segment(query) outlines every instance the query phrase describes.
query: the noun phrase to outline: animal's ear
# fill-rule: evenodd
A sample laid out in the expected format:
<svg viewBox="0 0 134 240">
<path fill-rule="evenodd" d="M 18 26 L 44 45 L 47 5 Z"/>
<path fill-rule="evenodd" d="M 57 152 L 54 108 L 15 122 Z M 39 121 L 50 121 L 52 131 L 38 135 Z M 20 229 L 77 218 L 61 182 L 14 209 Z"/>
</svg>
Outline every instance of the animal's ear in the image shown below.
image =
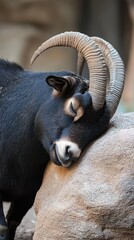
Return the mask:
<svg viewBox="0 0 134 240">
<path fill-rule="evenodd" d="M 48 76 L 46 80 L 46 82 L 47 82 L 49 86 L 53 87 L 57 92 L 61 94 L 62 93 L 63 93 L 74 85 L 76 81 L 75 78 L 74 78 L 70 76 L 65 76 L 61 77 L 55 76 L 50 75 L 52 76 Z"/>
</svg>

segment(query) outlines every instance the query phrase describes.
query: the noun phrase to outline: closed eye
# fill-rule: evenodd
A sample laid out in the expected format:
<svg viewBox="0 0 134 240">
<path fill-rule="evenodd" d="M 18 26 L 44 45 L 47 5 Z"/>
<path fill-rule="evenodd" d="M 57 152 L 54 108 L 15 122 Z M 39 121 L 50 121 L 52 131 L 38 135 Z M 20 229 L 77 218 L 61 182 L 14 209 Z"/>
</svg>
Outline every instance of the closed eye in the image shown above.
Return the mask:
<svg viewBox="0 0 134 240">
<path fill-rule="evenodd" d="M 73 113 L 74 117 L 75 115 L 76 117 L 77 113 L 74 109 L 72 102 L 71 101 L 69 108 L 70 112 Z"/>
</svg>

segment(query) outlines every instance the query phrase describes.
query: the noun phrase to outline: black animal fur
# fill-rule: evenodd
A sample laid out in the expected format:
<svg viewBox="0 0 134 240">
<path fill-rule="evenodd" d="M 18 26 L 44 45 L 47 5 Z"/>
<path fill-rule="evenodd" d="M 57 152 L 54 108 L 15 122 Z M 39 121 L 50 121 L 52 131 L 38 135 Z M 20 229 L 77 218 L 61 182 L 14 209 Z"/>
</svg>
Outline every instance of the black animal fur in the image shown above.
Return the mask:
<svg viewBox="0 0 134 240">
<path fill-rule="evenodd" d="M 52 99 L 52 89 L 45 81 L 49 75 L 55 75 L 60 77 L 68 75 L 78 77 L 71 73 L 66 72 L 52 73 L 34 72 L 26 71 L 18 65 L 4 60 L 0 60 L 0 226 L 8 226 L 8 236 L 6 232 L 4 240 L 13 240 L 16 228 L 29 208 L 32 206 L 35 196 L 35 195 L 41 184 L 44 170 L 49 160 L 49 153 L 47 148 L 47 144 L 42 136 L 44 136 L 48 130 L 50 136 L 51 134 L 50 144 L 58 135 L 58 139 L 62 131 L 65 127 L 65 135 L 70 134 L 71 138 L 75 141 L 77 136 L 79 144 L 82 149 L 91 141 L 103 133 L 107 129 L 109 121 L 109 115 L 108 110 L 105 105 L 101 110 L 95 112 L 90 104 L 89 110 L 85 110 L 85 114 L 82 119 L 73 125 L 71 117 L 65 115 L 61 109 L 65 100 L 76 92 L 80 92 L 82 94 L 87 90 L 85 84 L 78 80 L 73 90 L 63 96 L 62 99 L 58 98 Z M 2 204 L 3 201 L 11 201 L 11 207 L 7 216 L 7 223 L 4 219 Z M 36 115 L 41 107 L 39 116 L 40 120 L 35 124 Z M 45 124 L 45 130 L 43 125 L 47 120 L 47 127 Z M 51 125 L 51 119 L 54 119 L 53 123 Z"/>
</svg>

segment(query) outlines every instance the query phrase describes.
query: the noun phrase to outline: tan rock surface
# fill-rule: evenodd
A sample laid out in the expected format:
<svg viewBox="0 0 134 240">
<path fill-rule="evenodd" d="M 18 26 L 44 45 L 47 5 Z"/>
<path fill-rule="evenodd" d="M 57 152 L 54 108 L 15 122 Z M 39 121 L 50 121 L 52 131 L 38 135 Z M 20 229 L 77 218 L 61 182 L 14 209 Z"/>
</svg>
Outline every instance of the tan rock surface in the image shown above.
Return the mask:
<svg viewBox="0 0 134 240">
<path fill-rule="evenodd" d="M 57 166 L 52 163 L 49 164 L 45 173 L 43 183 L 36 197 L 35 204 L 35 210 L 37 214 L 37 221 L 33 240 L 41 240 L 50 239 L 54 240 L 72 239 L 103 240 L 107 239 L 122 240 L 130 240 L 134 239 L 134 154 L 134 113 L 133 113 L 116 116 L 112 122 L 108 131 L 101 137 L 87 147 L 78 163 L 67 169 Z"/>
</svg>

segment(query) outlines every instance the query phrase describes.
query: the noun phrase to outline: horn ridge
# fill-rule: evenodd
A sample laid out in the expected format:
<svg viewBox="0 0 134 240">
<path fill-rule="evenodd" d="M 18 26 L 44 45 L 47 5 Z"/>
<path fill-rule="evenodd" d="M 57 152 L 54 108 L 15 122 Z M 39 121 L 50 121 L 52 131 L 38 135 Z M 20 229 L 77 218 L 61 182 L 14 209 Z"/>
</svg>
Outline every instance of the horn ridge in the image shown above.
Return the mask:
<svg viewBox="0 0 134 240">
<path fill-rule="evenodd" d="M 39 55 L 46 50 L 52 47 L 61 46 L 73 47 L 74 48 L 83 55 L 87 62 L 90 78 L 90 83 L 89 90 L 92 97 L 93 106 L 95 110 L 100 109 L 104 104 L 105 100 L 106 86 L 107 76 L 107 72 L 105 62 L 102 54 L 101 51 L 96 43 L 89 37 L 88 36 L 78 32 L 66 32 L 59 34 L 49 39 L 40 46 L 35 52 L 31 60 L 31 65 Z"/>
<path fill-rule="evenodd" d="M 112 118 L 117 108 L 123 91 L 124 85 L 124 79 L 125 81 L 124 75 L 125 77 L 124 70 L 124 65 L 122 60 L 118 53 L 111 44 L 102 39 L 97 37 L 93 37 L 92 39 L 97 43 L 102 51 L 107 67 L 108 66 L 110 77 L 110 81 L 107 93 L 106 94 L 106 103 L 108 108 L 110 112 L 110 117 Z"/>
<path fill-rule="evenodd" d="M 113 116 L 117 108 L 123 91 L 124 85 L 124 79 L 125 81 L 124 74 L 124 66 L 123 62 L 118 53 L 111 44 L 104 40 L 98 37 L 91 37 L 94 42 L 98 45 L 101 50 L 105 60 L 107 67 L 109 71 L 110 76 L 110 80 L 108 88 L 106 95 L 106 103 L 110 113 L 110 119 Z M 83 69 L 84 63 L 85 60 L 83 55 L 79 53 L 78 57 L 77 66 L 77 71 L 80 75 L 81 74 Z"/>
</svg>

